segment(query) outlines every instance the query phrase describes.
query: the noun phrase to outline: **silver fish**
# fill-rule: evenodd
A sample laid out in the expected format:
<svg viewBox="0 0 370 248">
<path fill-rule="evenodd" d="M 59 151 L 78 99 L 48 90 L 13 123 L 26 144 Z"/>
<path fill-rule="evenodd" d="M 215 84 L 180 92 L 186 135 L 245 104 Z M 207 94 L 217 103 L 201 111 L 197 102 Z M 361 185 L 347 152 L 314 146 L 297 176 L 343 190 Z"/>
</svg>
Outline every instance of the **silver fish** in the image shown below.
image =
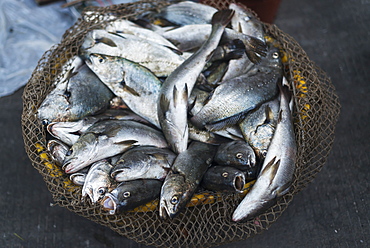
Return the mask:
<svg viewBox="0 0 370 248">
<path fill-rule="evenodd" d="M 198 128 L 206 127 L 210 131 L 220 130 L 227 126 L 235 124 L 247 113 L 265 102 L 270 100 L 275 97 L 278 91 L 277 88 L 277 83 L 282 81 L 282 64 L 278 48 L 273 47 L 269 49 L 267 56 L 263 58 L 260 64 L 247 74 L 222 82 L 213 92 L 210 98 L 200 111 L 191 118 L 191 122 Z"/>
<path fill-rule="evenodd" d="M 164 219 L 175 217 L 185 206 L 189 201 L 197 188 L 204 174 L 210 165 L 217 150 L 217 146 L 212 145 L 200 142 L 193 141 L 187 150 L 179 154 L 175 160 L 170 171 L 165 179 L 161 190 L 159 212 L 160 217 Z"/>
<path fill-rule="evenodd" d="M 91 30 L 86 36 L 81 48 L 81 55 L 86 57 L 90 54 L 97 54 L 121 57 L 139 64 L 147 68 L 158 77 L 167 76 L 186 60 L 176 51 L 167 47 L 130 34 L 113 34 L 103 30 Z"/>
<path fill-rule="evenodd" d="M 291 94 L 286 86 L 281 86 L 279 83 L 280 91 L 280 108 L 278 121 L 275 132 L 268 149 L 266 157 L 262 166 L 262 169 L 254 185 L 249 193 L 243 199 L 235 210 L 232 217 L 232 221 L 238 221 L 250 219 L 256 216 L 264 211 L 275 203 L 279 197 L 281 197 L 289 191 L 293 178 L 295 167 L 295 162 L 297 150 L 292 119 L 292 115 L 289 107 L 289 103 Z"/>
<path fill-rule="evenodd" d="M 236 31 L 257 38 L 265 43 L 265 33 L 262 22 L 258 20 L 258 18 L 251 12 L 242 5 L 237 3 L 230 3 L 229 8 L 234 10 L 235 11 L 235 15 L 233 17 L 231 21 L 232 28 Z"/>
<path fill-rule="evenodd" d="M 158 118 L 164 134 L 172 149 L 177 153 L 183 152 L 187 149 L 188 135 L 187 115 L 188 99 L 199 75 L 218 44 L 225 27 L 229 22 L 233 14 L 233 11 L 227 10 L 216 12 L 212 20 L 212 31 L 209 38 L 197 52 L 196 52 L 172 73 L 168 76 L 163 84 L 161 89 L 158 107 Z"/>
<path fill-rule="evenodd" d="M 133 209 L 151 201 L 155 199 L 159 196 L 162 184 L 162 181 L 151 179 L 147 179 L 143 180 L 139 179 L 120 183 L 118 186 L 109 193 L 107 193 L 101 203 L 103 209 L 108 210 L 110 215 L 118 214 L 125 211 Z"/>
<path fill-rule="evenodd" d="M 267 153 L 268 147 L 275 131 L 276 124 L 279 111 L 279 99 L 277 98 L 273 100 L 265 103 L 255 110 L 250 112 L 239 124 L 241 130 L 245 139 L 254 149 L 260 158 L 264 159 Z"/>
<path fill-rule="evenodd" d="M 220 165 L 231 166 L 235 167 L 241 170 L 247 170 L 256 166 L 256 157 L 254 152 L 251 146 L 247 142 L 243 141 L 230 141 L 232 142 L 225 143 L 220 145 L 214 159 L 215 162 Z"/>
<path fill-rule="evenodd" d="M 119 182 L 140 179 L 153 179 L 164 180 L 176 156 L 172 151 L 168 149 L 146 146 L 141 146 L 139 147 L 133 148 L 122 154 L 119 159 L 114 166 L 111 172 L 111 177 Z"/>
<path fill-rule="evenodd" d="M 113 166 L 107 160 L 103 159 L 92 164 L 87 174 L 83 185 L 82 192 L 82 199 L 88 196 L 91 199 L 92 203 L 95 203 L 102 199 L 107 192 L 109 192 L 113 184 L 113 182 L 109 174 L 109 173 Z"/>
<path fill-rule="evenodd" d="M 97 161 L 117 155 L 135 146 L 144 145 L 149 145 L 164 148 L 168 147 L 166 141 L 161 132 L 146 125 L 134 121 L 126 120 L 105 120 L 97 123 L 89 128 L 77 141 L 71 148 L 67 154 L 62 168 L 69 174 L 77 171 Z"/>
<path fill-rule="evenodd" d="M 73 68 L 68 72 L 65 80 L 57 84 L 55 89 L 52 90 L 46 97 L 38 109 L 37 115 L 40 121 L 42 121 L 45 125 L 51 122 L 68 121 L 74 121 L 82 118 L 88 115 L 94 114 L 107 108 L 110 100 L 113 96 L 113 94 L 99 79 L 87 66 L 83 66 L 77 72 L 72 72 Z"/>
<path fill-rule="evenodd" d="M 144 124 L 150 124 L 146 120 L 135 114 L 131 111 L 127 109 L 107 109 L 106 111 L 100 114 L 91 116 L 87 116 L 80 120 L 71 122 L 53 122 L 47 125 L 47 129 L 50 134 L 54 137 L 62 141 L 66 144 L 71 146 L 77 141 L 81 134 L 85 133 L 87 129 L 99 121 L 111 119 L 112 120 L 132 120 L 140 122 Z"/>
<path fill-rule="evenodd" d="M 217 9 L 207 5 L 190 1 L 182 1 L 182 2 L 170 5 L 162 9 L 162 10 L 158 15 L 158 17 L 162 17 L 170 22 L 181 26 L 193 24 L 198 24 L 211 23 L 212 17 L 217 11 Z"/>
<path fill-rule="evenodd" d="M 149 29 L 141 27 L 138 25 L 128 20 L 123 19 L 119 19 L 108 23 L 104 30 L 106 30 L 111 33 L 117 33 L 130 34 L 136 36 L 140 38 L 146 39 L 152 42 L 158 43 L 158 44 L 169 47 L 173 49 L 177 50 L 177 47 L 169 41 L 159 34 Z"/>
<path fill-rule="evenodd" d="M 177 28 L 163 33 L 162 35 L 167 39 L 177 46 L 181 51 L 189 51 L 199 47 L 209 38 L 210 31 L 213 27 L 209 24 L 198 24 L 194 25 L 188 25 Z M 221 43 L 228 42 L 234 40 L 239 40 L 243 42 L 245 47 L 245 52 L 249 59 L 254 63 L 259 63 L 262 57 L 266 56 L 266 44 L 260 40 L 252 36 L 244 34 L 228 28 L 225 28 L 224 32 L 221 38 Z"/>
<path fill-rule="evenodd" d="M 65 158 L 66 154 L 70 148 L 69 146 L 58 140 L 52 139 L 54 140 L 49 140 L 47 144 L 47 149 L 51 155 L 54 162 L 55 161 L 58 165 L 62 165 Z"/>
<path fill-rule="evenodd" d="M 150 71 L 144 67 L 127 59 L 96 54 L 90 54 L 85 62 L 98 76 L 117 96 L 121 97 L 127 106 L 134 112 L 156 126 L 160 128 L 158 117 L 157 108 L 157 104 L 162 84 L 160 80 Z"/>
</svg>

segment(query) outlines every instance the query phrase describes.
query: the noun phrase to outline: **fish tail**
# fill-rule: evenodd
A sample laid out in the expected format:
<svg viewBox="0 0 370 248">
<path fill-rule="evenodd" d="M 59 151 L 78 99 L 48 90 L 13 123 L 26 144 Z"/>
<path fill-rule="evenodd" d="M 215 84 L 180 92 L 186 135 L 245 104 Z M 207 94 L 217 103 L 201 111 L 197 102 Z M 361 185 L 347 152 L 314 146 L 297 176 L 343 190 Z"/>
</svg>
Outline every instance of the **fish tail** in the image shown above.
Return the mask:
<svg viewBox="0 0 370 248">
<path fill-rule="evenodd" d="M 218 24 L 222 26 L 227 26 L 228 24 L 231 20 L 232 16 L 233 16 L 235 11 L 230 9 L 224 9 L 226 10 L 221 10 L 217 12 L 213 15 L 211 23 L 214 25 Z"/>
</svg>

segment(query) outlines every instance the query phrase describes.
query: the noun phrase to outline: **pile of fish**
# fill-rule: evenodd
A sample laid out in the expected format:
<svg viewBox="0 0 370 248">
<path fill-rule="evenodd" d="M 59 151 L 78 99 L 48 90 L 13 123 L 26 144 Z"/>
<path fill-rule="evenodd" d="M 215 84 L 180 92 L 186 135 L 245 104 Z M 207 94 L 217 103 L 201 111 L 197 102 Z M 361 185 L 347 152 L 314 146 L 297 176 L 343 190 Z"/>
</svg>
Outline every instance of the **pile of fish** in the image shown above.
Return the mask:
<svg viewBox="0 0 370 248">
<path fill-rule="evenodd" d="M 247 182 L 256 180 L 254 186 L 237 207 L 232 216 L 233 221 L 247 220 L 266 210 L 290 189 L 295 167 L 296 147 L 292 121 L 292 97 L 283 74 L 281 52 L 272 42 L 267 41 L 262 23 L 242 5 L 230 4 L 229 9 L 219 11 L 213 7 L 188 1 L 170 5 L 158 13 L 148 12 L 133 21 L 122 19 L 112 21 L 103 29 L 96 29 L 88 32 L 77 56 L 73 58 L 62 79 L 55 81 L 55 88 L 48 94 L 38 110 L 38 118 L 48 129 L 48 149 L 53 158 L 75 184 L 82 186 L 82 199 L 89 198 L 93 204 L 98 203 L 111 214 L 121 213 L 159 198 L 159 215 L 163 218 L 173 218 L 185 207 L 195 192 L 202 190 L 229 193 L 240 193 Z"/>
</svg>

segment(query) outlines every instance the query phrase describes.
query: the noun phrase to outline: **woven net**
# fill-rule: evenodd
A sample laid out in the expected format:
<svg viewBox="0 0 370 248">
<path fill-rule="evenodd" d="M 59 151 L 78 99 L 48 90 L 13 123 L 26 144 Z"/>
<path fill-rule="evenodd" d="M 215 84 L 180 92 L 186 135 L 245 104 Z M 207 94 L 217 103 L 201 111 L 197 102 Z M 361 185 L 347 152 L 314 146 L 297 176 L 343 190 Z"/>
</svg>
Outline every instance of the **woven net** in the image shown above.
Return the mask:
<svg viewBox="0 0 370 248">
<path fill-rule="evenodd" d="M 334 131 L 339 113 L 340 105 L 333 86 L 327 75 L 310 60 L 304 51 L 294 39 L 280 30 L 274 25 L 264 24 L 268 35 L 279 41 L 288 59 L 285 69 L 285 75 L 290 83 L 295 97 L 295 108 L 293 112 L 296 139 L 298 147 L 295 176 L 290 192 L 283 197 L 263 214 L 248 222 L 236 223 L 231 221 L 232 214 L 238 204 L 243 199 L 241 195 L 225 195 L 206 192 L 213 199 L 193 207 L 188 207 L 172 220 L 163 220 L 159 218 L 157 205 L 149 211 L 132 211 L 118 215 L 110 215 L 101 209 L 100 205 L 94 205 L 89 201 L 81 202 L 81 187 L 73 184 L 67 175 L 52 160 L 46 149 L 47 139 L 47 133 L 38 120 L 36 114 L 38 108 L 46 96 L 53 89 L 52 82 L 63 77 L 62 66 L 67 63 L 70 58 L 78 54 L 79 48 L 87 32 L 100 27 L 104 27 L 107 14 L 116 18 L 132 18 L 148 10 L 158 10 L 169 4 L 169 1 L 142 1 L 131 4 L 115 5 L 103 8 L 94 7 L 85 12 L 84 19 L 79 19 L 64 35 L 61 43 L 53 47 L 43 55 L 24 90 L 23 97 L 23 104 L 22 125 L 25 148 L 34 168 L 38 170 L 57 204 L 87 218 L 110 228 L 120 234 L 141 243 L 158 247 L 205 247 L 218 245 L 245 239 L 266 229 L 281 215 L 295 195 L 313 180 L 324 164 L 331 148 L 334 138 Z M 203 2 L 220 9 L 227 8 L 231 1 L 210 0 Z"/>
</svg>

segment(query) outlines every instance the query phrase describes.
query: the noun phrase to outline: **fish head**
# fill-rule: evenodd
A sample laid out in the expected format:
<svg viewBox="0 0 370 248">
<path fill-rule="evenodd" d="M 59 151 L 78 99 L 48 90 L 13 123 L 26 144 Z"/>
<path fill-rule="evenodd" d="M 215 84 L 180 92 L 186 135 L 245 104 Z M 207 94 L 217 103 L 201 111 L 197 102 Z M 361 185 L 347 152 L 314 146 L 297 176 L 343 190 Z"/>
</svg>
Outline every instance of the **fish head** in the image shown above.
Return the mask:
<svg viewBox="0 0 370 248">
<path fill-rule="evenodd" d="M 160 199 L 159 214 L 162 219 L 174 218 L 178 213 L 184 206 L 186 202 L 185 199 L 187 197 L 185 194 L 186 190 L 184 189 L 185 183 L 185 179 L 181 174 L 176 174 L 172 173 L 166 177 L 165 181 L 162 186 L 162 189 Z"/>
<path fill-rule="evenodd" d="M 78 140 L 68 151 L 65 158 L 62 168 L 68 174 L 76 172 L 92 163 L 89 162 L 95 157 L 97 151 L 97 147 L 98 139 L 94 133 L 87 133 L 82 136 Z"/>
<path fill-rule="evenodd" d="M 256 163 L 256 157 L 254 152 L 250 145 L 246 142 L 237 140 L 239 141 L 234 141 L 229 144 L 226 149 L 226 154 L 228 154 L 229 160 L 231 165 L 241 165 L 247 167 L 254 167 Z"/>
<path fill-rule="evenodd" d="M 91 70 L 95 72 L 102 81 L 106 83 L 109 82 L 115 82 L 119 83 L 123 81 L 124 79 L 124 72 L 121 68 L 120 63 L 120 58 L 96 53 L 92 53 L 87 56 L 85 61 Z"/>
<path fill-rule="evenodd" d="M 271 68 L 281 71 L 283 66 L 282 61 L 283 54 L 278 47 L 276 47 L 270 44 L 268 47 L 267 53 L 265 57 L 261 58 L 261 62 L 260 65 L 264 67 Z"/>
<path fill-rule="evenodd" d="M 47 148 L 51 155 L 54 161 L 55 161 L 59 164 L 62 165 L 65 158 L 66 154 L 69 150 L 69 147 L 60 141 L 55 139 L 56 140 L 50 140 L 47 145 Z"/>
</svg>

